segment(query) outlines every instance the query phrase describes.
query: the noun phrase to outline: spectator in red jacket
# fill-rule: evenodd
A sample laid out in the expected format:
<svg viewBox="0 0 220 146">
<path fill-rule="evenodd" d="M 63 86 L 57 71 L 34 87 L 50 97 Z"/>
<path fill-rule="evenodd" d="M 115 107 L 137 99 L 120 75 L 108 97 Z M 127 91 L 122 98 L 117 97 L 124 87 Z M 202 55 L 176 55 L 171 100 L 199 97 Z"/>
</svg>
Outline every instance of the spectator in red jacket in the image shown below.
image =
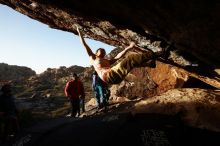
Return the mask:
<svg viewBox="0 0 220 146">
<path fill-rule="evenodd" d="M 69 99 L 71 103 L 71 109 L 72 107 L 71 113 L 71 117 L 75 117 L 78 112 L 78 117 L 80 114 L 80 98 L 84 99 L 84 97 L 85 97 L 83 84 L 78 77 L 76 73 L 73 73 L 72 75 L 72 79 L 68 82 L 67 83 L 65 89 L 65 94 Z"/>
</svg>

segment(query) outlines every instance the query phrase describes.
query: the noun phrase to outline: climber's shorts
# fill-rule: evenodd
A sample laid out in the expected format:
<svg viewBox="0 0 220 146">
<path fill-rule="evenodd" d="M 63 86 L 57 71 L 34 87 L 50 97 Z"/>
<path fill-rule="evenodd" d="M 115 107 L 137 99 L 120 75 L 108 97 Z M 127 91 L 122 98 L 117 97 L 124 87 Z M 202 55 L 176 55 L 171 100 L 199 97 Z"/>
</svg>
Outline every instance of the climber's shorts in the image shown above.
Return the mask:
<svg viewBox="0 0 220 146">
<path fill-rule="evenodd" d="M 133 68 L 141 66 L 141 64 L 145 63 L 146 62 L 151 59 L 152 59 L 153 54 L 150 51 L 149 53 L 133 54 L 131 54 L 126 57 L 120 62 L 116 65 L 111 68 L 111 69 L 107 74 L 107 80 L 106 78 L 107 83 L 112 84 L 117 84 L 121 82 Z"/>
</svg>

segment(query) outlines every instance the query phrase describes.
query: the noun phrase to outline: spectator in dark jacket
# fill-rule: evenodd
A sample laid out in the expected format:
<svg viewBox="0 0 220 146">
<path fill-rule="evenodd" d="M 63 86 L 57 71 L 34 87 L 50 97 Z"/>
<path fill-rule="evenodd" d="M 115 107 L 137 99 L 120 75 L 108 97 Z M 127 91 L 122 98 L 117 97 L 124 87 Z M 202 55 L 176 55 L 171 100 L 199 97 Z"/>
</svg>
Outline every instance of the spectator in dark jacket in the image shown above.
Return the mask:
<svg viewBox="0 0 220 146">
<path fill-rule="evenodd" d="M 18 111 L 15 104 L 14 99 L 14 97 L 11 92 L 11 86 L 10 84 L 6 84 L 2 86 L 1 90 L 2 94 L 0 96 L 0 118 L 3 123 L 4 126 L 3 131 L 3 140 L 6 140 L 9 135 L 16 134 L 16 133 L 19 129 L 18 116 Z"/>
<path fill-rule="evenodd" d="M 84 99 L 85 96 L 83 84 L 78 77 L 76 73 L 75 72 L 72 76 L 72 80 L 68 82 L 67 83 L 65 89 L 65 94 L 69 99 L 71 103 L 71 109 L 72 107 L 71 113 L 71 117 L 75 117 L 78 112 L 78 117 L 80 114 L 80 98 Z"/>
</svg>

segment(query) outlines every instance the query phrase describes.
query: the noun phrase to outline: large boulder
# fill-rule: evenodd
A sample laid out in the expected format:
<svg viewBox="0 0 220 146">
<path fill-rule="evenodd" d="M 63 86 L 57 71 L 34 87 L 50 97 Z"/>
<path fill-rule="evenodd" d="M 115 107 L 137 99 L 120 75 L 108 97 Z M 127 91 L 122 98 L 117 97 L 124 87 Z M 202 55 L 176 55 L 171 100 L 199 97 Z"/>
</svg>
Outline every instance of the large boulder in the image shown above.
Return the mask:
<svg viewBox="0 0 220 146">
<path fill-rule="evenodd" d="M 136 103 L 135 107 L 132 111 L 136 112 L 137 113 L 157 113 L 169 115 L 179 115 L 184 122 L 185 124 L 189 125 L 203 129 L 207 129 L 220 132 L 220 128 L 219 124 L 220 118 L 219 114 L 220 110 L 220 92 L 217 90 L 211 90 L 195 88 L 185 88 L 181 89 L 176 89 L 170 90 L 160 95 L 156 96 L 153 98 L 149 98 Z"/>
<path fill-rule="evenodd" d="M 111 88 L 111 93 L 112 97 L 116 96 L 125 97 L 132 99 L 136 97 L 151 97 L 158 94 L 162 93 L 170 89 L 177 88 L 181 88 L 188 79 L 189 76 L 185 73 L 180 72 L 179 70 L 171 65 L 165 64 L 161 62 L 157 61 L 156 64 L 156 68 L 142 67 L 133 69 L 128 75 L 124 81 L 117 85 L 113 85 Z"/>
</svg>

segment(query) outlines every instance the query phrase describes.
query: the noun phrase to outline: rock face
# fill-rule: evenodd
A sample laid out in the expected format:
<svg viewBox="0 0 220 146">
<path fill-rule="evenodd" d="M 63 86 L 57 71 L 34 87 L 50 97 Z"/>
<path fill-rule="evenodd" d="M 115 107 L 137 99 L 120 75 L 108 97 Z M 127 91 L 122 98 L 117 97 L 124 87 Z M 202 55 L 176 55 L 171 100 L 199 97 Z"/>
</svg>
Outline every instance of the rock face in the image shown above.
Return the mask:
<svg viewBox="0 0 220 146">
<path fill-rule="evenodd" d="M 196 0 L 189 0 L 179 1 L 171 0 L 167 1 L 155 0 L 125 1 L 112 0 L 106 1 L 99 0 L 91 1 L 69 0 L 56 0 L 52 1 L 46 0 L 42 1 L 38 0 L 0 0 L 0 3 L 4 4 L 32 18 L 40 21 L 54 28 L 72 32 L 76 34 L 76 29 L 75 24 L 81 27 L 86 36 L 115 46 L 123 46 L 130 41 L 133 41 L 140 46 L 144 47 L 148 47 L 155 51 L 159 50 L 162 47 L 172 44 L 173 47 L 181 51 L 184 56 L 193 61 L 205 63 L 208 65 L 216 68 L 220 66 L 219 48 L 220 48 L 219 38 L 220 34 L 218 30 L 220 29 L 220 4 L 216 1 L 208 1 L 204 0 L 200 1 Z"/>
<path fill-rule="evenodd" d="M 135 109 L 132 110 L 136 112 L 147 113 L 158 113 L 169 114 L 173 115 L 178 114 L 185 122 L 186 123 L 192 126 L 198 127 L 206 129 L 210 129 L 216 131 L 220 131 L 220 128 L 219 123 L 220 117 L 218 113 L 220 112 L 220 92 L 216 90 L 208 90 L 195 88 L 193 89 L 186 88 L 184 89 L 174 89 L 153 98 L 147 99 L 139 102 L 135 105 Z"/>
<path fill-rule="evenodd" d="M 158 94 L 162 93 L 170 89 L 177 88 L 181 88 L 188 79 L 189 76 L 185 73 L 182 73 L 177 69 L 170 65 L 165 64 L 161 62 L 157 62 L 157 67 L 155 68 L 141 67 L 143 68 L 136 68 L 130 72 L 128 76 L 126 78 L 122 83 L 118 85 L 114 85 L 110 88 L 113 90 L 112 95 L 120 96 L 122 97 L 126 97 L 130 99 L 137 97 L 151 97 Z"/>
<path fill-rule="evenodd" d="M 197 88 L 206 88 L 211 89 L 220 88 L 220 82 L 216 79 L 211 78 L 199 75 L 193 72 L 190 72 L 183 69 L 179 67 L 177 67 L 171 64 L 167 64 L 160 61 L 156 61 L 156 68 L 144 67 L 139 67 L 132 70 L 120 84 L 115 85 L 111 86 L 111 93 L 112 99 L 116 99 L 116 101 L 118 101 L 118 97 L 125 97 L 129 99 L 134 99 L 138 97 L 151 97 L 160 94 L 169 90 L 170 89 L 186 87 Z M 120 49 L 120 48 L 112 51 L 108 56 L 109 57 L 114 57 Z M 196 67 L 197 71 L 202 71 Z"/>
</svg>

